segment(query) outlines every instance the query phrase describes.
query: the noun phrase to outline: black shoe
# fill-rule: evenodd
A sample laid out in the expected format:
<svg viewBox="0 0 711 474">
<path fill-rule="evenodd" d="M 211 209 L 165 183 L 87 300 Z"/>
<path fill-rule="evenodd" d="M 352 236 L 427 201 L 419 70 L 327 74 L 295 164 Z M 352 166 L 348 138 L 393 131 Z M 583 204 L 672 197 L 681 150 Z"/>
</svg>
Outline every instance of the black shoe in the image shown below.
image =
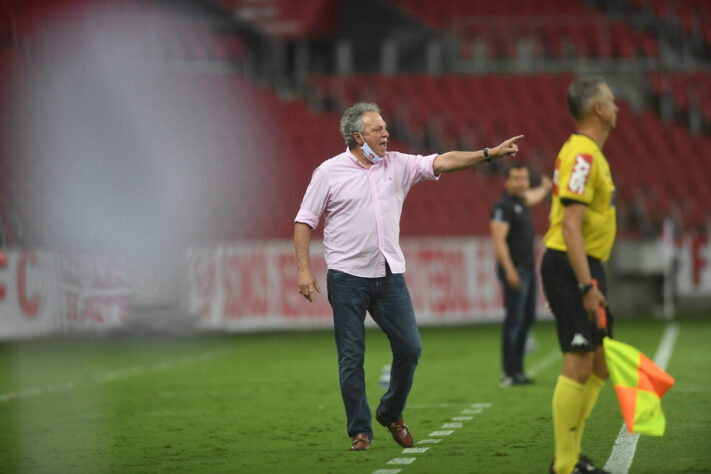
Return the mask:
<svg viewBox="0 0 711 474">
<path fill-rule="evenodd" d="M 574 474 L 579 473 L 604 474 L 611 474 L 608 472 L 596 467 L 590 460 L 588 457 L 582 454 L 579 457 L 579 461 L 576 465 L 573 471 Z M 549 474 L 556 474 L 554 466 L 555 458 L 552 459 L 549 469 Z"/>
<path fill-rule="evenodd" d="M 525 373 L 521 372 L 519 372 L 512 377 L 513 379 L 513 384 L 516 385 L 523 385 L 530 384 L 534 383 L 533 380 L 528 377 Z"/>
<path fill-rule="evenodd" d="M 583 455 L 579 455 L 579 461 L 576 465 L 573 471 L 573 474 L 583 474 L 587 473 L 592 474 L 611 474 L 609 472 L 599 468 L 594 465 L 590 460 L 590 459 Z"/>
</svg>

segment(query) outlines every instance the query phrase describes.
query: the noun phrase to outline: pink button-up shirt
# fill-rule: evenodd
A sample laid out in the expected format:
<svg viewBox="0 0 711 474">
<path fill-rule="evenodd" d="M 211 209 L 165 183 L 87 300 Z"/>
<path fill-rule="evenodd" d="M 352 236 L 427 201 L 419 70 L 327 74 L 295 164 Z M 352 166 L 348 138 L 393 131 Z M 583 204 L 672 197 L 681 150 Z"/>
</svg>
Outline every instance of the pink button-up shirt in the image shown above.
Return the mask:
<svg viewBox="0 0 711 474">
<path fill-rule="evenodd" d="M 314 172 L 295 220 L 316 229 L 321 215 L 325 214 L 324 247 L 327 267 L 361 277 L 381 277 L 386 275 L 385 263 L 386 259 L 393 273 L 404 273 L 406 268 L 404 257 L 399 244 L 399 223 L 404 200 L 412 185 L 423 180 L 436 180 L 440 177 L 433 172 L 433 162 L 437 155 L 421 156 L 388 151 L 383 159 L 369 168 L 365 168 L 347 148 L 346 151 L 324 162 Z"/>
</svg>

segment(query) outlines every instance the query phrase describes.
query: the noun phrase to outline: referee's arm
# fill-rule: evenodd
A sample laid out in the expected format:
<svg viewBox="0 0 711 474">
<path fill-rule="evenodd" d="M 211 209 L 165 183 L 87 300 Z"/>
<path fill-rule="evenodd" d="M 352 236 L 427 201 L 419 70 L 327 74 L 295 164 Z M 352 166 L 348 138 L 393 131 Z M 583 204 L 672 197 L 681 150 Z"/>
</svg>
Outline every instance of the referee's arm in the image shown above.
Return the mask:
<svg viewBox="0 0 711 474">
<path fill-rule="evenodd" d="M 576 276 L 578 283 L 581 285 L 592 283 L 592 279 L 586 255 L 584 242 L 581 230 L 586 209 L 586 205 L 572 201 L 568 201 L 564 207 L 562 223 L 562 232 L 566 245 L 568 258 Z M 595 321 L 599 328 L 598 313 L 598 307 L 607 305 L 604 295 L 596 288 L 592 288 L 583 295 L 583 305 L 591 321 Z"/>
</svg>

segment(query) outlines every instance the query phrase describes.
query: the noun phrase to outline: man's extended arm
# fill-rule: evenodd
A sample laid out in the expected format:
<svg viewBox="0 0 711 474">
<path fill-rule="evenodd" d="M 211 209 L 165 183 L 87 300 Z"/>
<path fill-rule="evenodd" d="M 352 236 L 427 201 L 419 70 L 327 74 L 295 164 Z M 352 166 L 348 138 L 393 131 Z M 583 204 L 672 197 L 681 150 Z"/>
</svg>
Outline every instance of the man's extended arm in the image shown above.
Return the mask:
<svg viewBox="0 0 711 474">
<path fill-rule="evenodd" d="M 437 156 L 433 163 L 433 170 L 436 175 L 443 173 L 447 173 L 474 167 L 486 161 L 483 150 L 477 151 L 451 151 Z M 510 138 L 496 147 L 488 149 L 488 155 L 490 159 L 498 158 L 508 155 L 515 156 L 518 150 L 518 146 L 515 142 L 524 136 L 522 135 Z"/>
<path fill-rule="evenodd" d="M 585 251 L 584 241 L 582 235 L 582 225 L 586 208 L 584 204 L 571 203 L 564 207 L 562 226 L 562 232 L 566 245 L 568 258 L 573 269 L 579 284 L 587 284 L 592 283 L 592 278 Z M 598 312 L 599 305 L 606 306 L 606 301 L 604 295 L 596 288 L 594 287 L 585 293 L 583 300 L 583 305 L 588 315 L 589 319 L 596 322 L 599 328 Z"/>
<path fill-rule="evenodd" d="M 311 228 L 306 224 L 295 222 L 294 239 L 294 244 L 296 256 L 298 274 L 297 279 L 300 293 L 311 302 L 314 300 L 315 292 L 321 292 L 320 288 L 311 270 L 309 256 L 309 248 L 311 232 Z"/>
<path fill-rule="evenodd" d="M 529 206 L 533 206 L 539 203 L 545 199 L 552 188 L 552 181 L 547 176 L 543 175 L 541 179 L 541 183 L 538 187 L 527 190 L 525 194 L 526 204 Z"/>
</svg>

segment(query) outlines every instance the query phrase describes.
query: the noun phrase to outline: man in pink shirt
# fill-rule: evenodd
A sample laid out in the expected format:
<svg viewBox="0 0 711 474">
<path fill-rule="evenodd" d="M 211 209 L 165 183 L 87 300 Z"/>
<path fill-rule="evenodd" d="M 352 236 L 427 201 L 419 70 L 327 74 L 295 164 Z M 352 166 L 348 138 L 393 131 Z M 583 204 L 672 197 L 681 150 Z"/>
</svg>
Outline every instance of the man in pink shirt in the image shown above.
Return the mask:
<svg viewBox="0 0 711 474">
<path fill-rule="evenodd" d="M 440 174 L 474 167 L 491 159 L 508 155 L 515 156 L 518 149 L 516 142 L 521 136 L 511 138 L 496 147 L 471 152 L 455 151 L 424 156 L 387 151 L 388 131 L 377 104 L 357 103 L 344 112 L 340 126 L 347 147 L 346 151 L 322 163 L 314 172 L 295 220 L 294 238 L 297 261 L 299 292 L 311 302 L 321 290 L 310 269 L 309 246 L 311 232 L 318 224 L 321 215 L 325 216 L 324 241 L 328 298 L 333 310 L 341 392 L 346 411 L 348 436 L 354 438 L 350 450 L 367 450 L 372 439 L 371 414 L 366 397 L 364 368 L 365 340 L 364 320 L 367 311 L 389 338 L 393 355 L 390 384 L 376 411 L 376 420 L 389 429 L 395 441 L 403 447 L 412 447 L 413 441 L 402 415 L 412 384 L 421 349 L 421 342 L 409 293 L 404 279 L 405 261 L 399 245 L 399 222 L 405 196 L 413 185 L 423 180 L 438 180 Z"/>
</svg>

